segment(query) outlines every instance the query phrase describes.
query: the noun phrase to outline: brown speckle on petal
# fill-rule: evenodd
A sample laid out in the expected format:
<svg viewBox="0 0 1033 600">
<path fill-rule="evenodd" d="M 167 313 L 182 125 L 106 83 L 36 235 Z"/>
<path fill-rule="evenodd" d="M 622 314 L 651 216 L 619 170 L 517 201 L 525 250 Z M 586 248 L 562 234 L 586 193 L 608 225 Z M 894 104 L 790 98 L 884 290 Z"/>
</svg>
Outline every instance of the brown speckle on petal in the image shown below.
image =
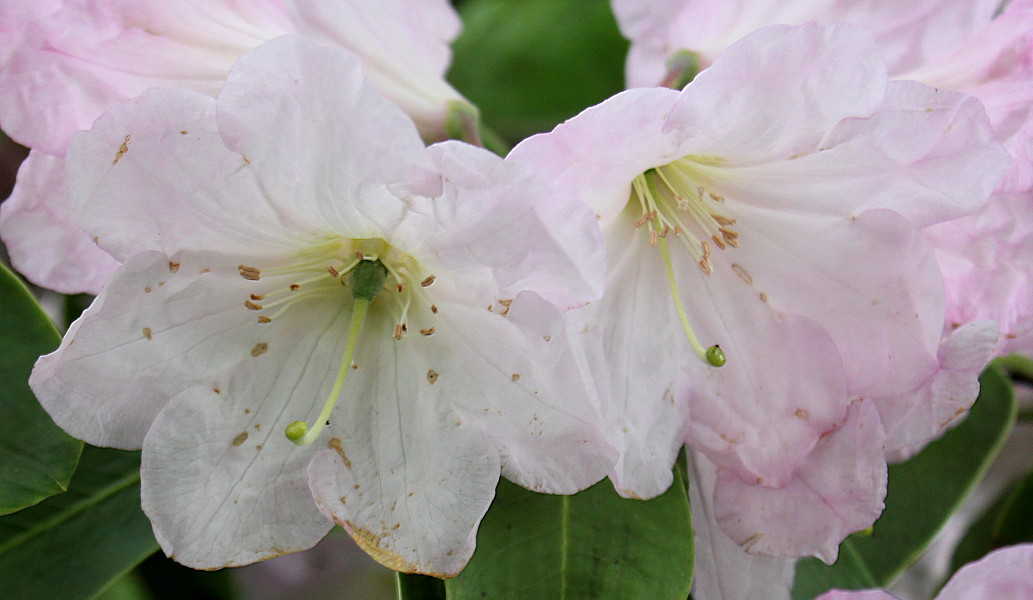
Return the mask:
<svg viewBox="0 0 1033 600">
<path fill-rule="evenodd" d="M 251 355 L 254 357 L 257 357 L 267 352 L 268 348 L 268 344 L 263 342 L 264 343 L 259 343 L 255 345 L 251 351 Z"/>
<path fill-rule="evenodd" d="M 241 446 L 248 438 L 248 433 L 246 432 L 242 432 L 235 437 L 232 442 L 232 446 L 237 447 Z"/>
<path fill-rule="evenodd" d="M 144 336 L 147 340 L 151 340 L 152 338 L 152 332 L 150 328 L 146 327 L 142 328 L 142 332 Z"/>
<path fill-rule="evenodd" d="M 131 135 L 127 134 L 124 138 L 119 147 L 115 155 L 112 165 L 117 165 L 120 160 L 128 151 L 128 143 L 131 139 Z"/>
<path fill-rule="evenodd" d="M 432 370 L 428 370 L 426 377 L 428 382 L 433 385 L 437 380 L 439 375 L 436 371 Z"/>
<path fill-rule="evenodd" d="M 328 443 L 328 447 L 334 450 L 341 458 L 346 468 L 351 468 L 352 464 L 346 455 L 341 445 L 341 440 L 335 437 L 330 439 Z"/>
</svg>

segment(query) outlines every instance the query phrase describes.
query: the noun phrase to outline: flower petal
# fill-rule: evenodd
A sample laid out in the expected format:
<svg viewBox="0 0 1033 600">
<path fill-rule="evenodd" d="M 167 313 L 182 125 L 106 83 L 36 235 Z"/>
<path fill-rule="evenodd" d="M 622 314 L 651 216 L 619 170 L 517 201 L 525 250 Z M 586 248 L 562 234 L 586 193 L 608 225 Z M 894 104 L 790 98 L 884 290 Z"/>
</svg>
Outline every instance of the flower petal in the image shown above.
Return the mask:
<svg viewBox="0 0 1033 600">
<path fill-rule="evenodd" d="M 235 252 L 248 248 L 282 254 L 298 248 L 284 224 L 287 220 L 267 198 L 245 158 L 226 149 L 215 126 L 215 102 L 210 98 L 190 91 L 154 89 L 100 118 L 92 131 L 77 134 L 70 145 L 68 163 L 69 187 L 74 220 L 104 249 L 122 262 L 133 252 L 158 249 L 170 256 L 181 250 L 197 250 Z"/>
<path fill-rule="evenodd" d="M 446 577 L 456 575 L 473 553 L 477 525 L 493 499 L 501 462 L 495 444 L 482 431 L 466 423 L 451 410 L 440 387 L 453 373 L 443 372 L 438 383 L 427 379 L 432 356 L 416 349 L 424 339 L 395 340 L 378 332 L 391 326 L 387 319 L 367 318 L 367 332 L 356 357 L 355 381 L 345 386 L 343 397 L 331 416 L 329 432 L 316 441 L 320 448 L 309 469 L 310 486 L 322 513 L 342 526 L 369 555 L 394 570 Z"/>
<path fill-rule="evenodd" d="M 344 236 L 357 239 L 380 237 L 393 230 L 405 210 L 407 198 L 415 194 L 437 196 L 441 187 L 412 121 L 365 80 L 358 58 L 340 49 L 321 47 L 297 36 L 283 36 L 244 55 L 233 68 L 218 102 L 219 129 L 227 146 L 242 156 L 254 169 L 255 176 L 269 203 L 284 213 L 296 215 L 309 229 L 324 228 Z"/>
<path fill-rule="evenodd" d="M 814 151 L 837 123 L 850 118 L 868 118 L 879 108 L 885 94 L 887 79 L 884 64 L 869 34 L 859 28 L 842 24 L 820 27 L 812 23 L 798 27 L 778 26 L 768 27 L 749 35 L 727 49 L 685 89 L 668 119 L 665 131 L 678 130 L 692 138 L 691 147 L 683 154 L 699 154 L 718 157 L 733 157 L 737 165 L 764 163 Z"/>
<path fill-rule="evenodd" d="M 852 403 L 846 422 L 838 429 L 825 436 L 796 471 L 792 479 L 779 489 L 746 482 L 730 470 L 719 470 L 714 494 L 715 518 L 723 531 L 750 553 L 787 558 L 814 555 L 829 564 L 835 562 L 839 544 L 850 533 L 870 527 L 882 512 L 887 478 L 883 447 L 884 435 L 877 410 L 869 400 Z"/>
<path fill-rule="evenodd" d="M 285 411 L 284 385 L 263 389 L 261 384 L 290 379 L 290 371 L 263 367 L 268 377 L 256 377 L 262 370 L 254 369 L 245 377 L 234 377 L 221 395 L 207 388 L 195 388 L 176 396 L 160 414 L 145 438 L 141 471 L 143 509 L 152 522 L 156 538 L 167 555 L 192 568 L 209 569 L 243 565 L 312 547 L 332 528 L 332 523 L 319 513 L 307 484 L 306 469 L 315 449 L 297 447 L 282 434 L 291 414 Z"/>
<path fill-rule="evenodd" d="M 905 461 L 963 418 L 979 394 L 978 376 L 993 355 L 999 338 L 998 325 L 992 321 L 974 321 L 944 335 L 938 354 L 940 368 L 914 392 L 899 397 L 877 398 L 875 401 L 887 434 L 886 449 L 887 459 L 894 462 Z"/>
<path fill-rule="evenodd" d="M 70 328 L 58 350 L 39 359 L 29 381 L 38 399 L 57 424 L 74 436 L 92 444 L 138 450 L 150 425 L 169 400 L 185 389 L 198 384 L 213 390 L 224 386 L 226 375 L 239 365 L 252 360 L 251 353 L 256 344 L 264 343 L 281 328 L 281 324 L 257 325 L 255 314 L 243 306 L 251 289 L 237 271 L 238 258 L 215 255 L 181 254 L 170 258 L 154 251 L 138 254 L 121 266 L 90 308 Z"/>
<path fill-rule="evenodd" d="M 437 374 L 435 388 L 454 405 L 464 422 L 481 427 L 500 446 L 504 477 L 534 491 L 570 494 L 586 488 L 605 477 L 616 461 L 615 451 L 605 442 L 592 402 L 590 384 L 581 373 L 558 310 L 528 292 L 513 300 L 506 318 L 480 308 L 454 304 L 439 304 L 442 325 L 433 337 L 439 345 L 431 352 L 428 364 Z"/>
<path fill-rule="evenodd" d="M 561 197 L 521 165 L 502 160 L 489 152 L 460 142 L 444 142 L 430 147 L 429 152 L 445 183 L 443 195 L 426 202 L 439 231 L 429 236 L 424 226 L 410 231 L 414 245 L 426 245 L 449 270 L 458 271 L 477 265 L 494 268 L 504 297 L 514 297 L 522 291 L 531 291 L 563 308 L 581 305 L 600 296 L 605 270 L 605 255 L 599 228 L 588 208 L 573 198 Z"/>
<path fill-rule="evenodd" d="M 1022 544 L 996 550 L 977 562 L 971 563 L 960 569 L 942 589 L 936 600 L 993 600 L 1001 598 L 1027 598 L 1033 594 L 1033 544 Z"/>
<path fill-rule="evenodd" d="M 34 150 L 21 165 L 17 183 L 10 197 L 0 205 L 0 232 L 13 266 L 35 284 L 66 294 L 98 293 L 104 282 L 119 264 L 113 258 L 94 244 L 88 235 L 69 218 L 68 195 L 63 159 Z"/>
<path fill-rule="evenodd" d="M 664 120 L 679 96 L 675 91 L 657 88 L 625 91 L 614 96 L 558 126 L 550 133 L 533 136 L 523 141 L 512 150 L 507 159 L 527 164 L 565 193 L 588 204 L 604 224 L 616 217 L 627 203 L 631 192 L 631 181 L 645 170 L 680 158 L 686 154 L 679 149 L 683 138 L 675 134 L 659 136 Z"/>
<path fill-rule="evenodd" d="M 715 518 L 714 490 L 718 469 L 701 454 L 687 449 L 688 457 L 690 506 L 692 510 L 695 554 L 692 595 L 699 600 L 789 600 L 796 561 L 748 554 L 721 531 Z"/>
<path fill-rule="evenodd" d="M 293 13 L 300 32 L 317 39 L 324 38 L 331 44 L 344 47 L 362 58 L 367 78 L 414 119 L 426 139 L 442 139 L 448 101 L 463 101 L 461 96 L 443 78 L 451 59 L 450 44 L 459 32 L 460 22 L 455 10 L 447 0 L 382 0 L 373 3 L 360 0 L 291 0 L 285 3 Z"/>
</svg>

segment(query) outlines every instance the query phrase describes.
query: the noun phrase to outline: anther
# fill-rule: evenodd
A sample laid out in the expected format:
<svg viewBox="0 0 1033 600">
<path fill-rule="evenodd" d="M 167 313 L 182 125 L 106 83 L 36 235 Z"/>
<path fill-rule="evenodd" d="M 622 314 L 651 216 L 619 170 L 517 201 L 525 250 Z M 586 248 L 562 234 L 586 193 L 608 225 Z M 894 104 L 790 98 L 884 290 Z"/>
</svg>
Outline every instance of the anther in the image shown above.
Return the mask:
<svg viewBox="0 0 1033 600">
<path fill-rule="evenodd" d="M 326 266 L 326 271 L 335 279 L 340 277 L 340 273 L 331 265 Z"/>
<path fill-rule="evenodd" d="M 244 306 L 251 310 L 262 310 L 263 306 L 255 303 L 250 300 L 247 300 L 244 302 Z"/>
<path fill-rule="evenodd" d="M 423 287 L 428 287 L 433 284 L 436 278 L 433 274 L 423 280 L 420 285 Z"/>
<path fill-rule="evenodd" d="M 420 333 L 425 336 L 429 336 L 435 333 L 435 329 L 436 328 L 433 327 L 426 329 L 420 329 Z"/>
<path fill-rule="evenodd" d="M 256 268 L 240 265 L 238 267 L 239 274 L 245 279 L 253 281 L 258 281 L 260 278 L 260 270 Z"/>
</svg>

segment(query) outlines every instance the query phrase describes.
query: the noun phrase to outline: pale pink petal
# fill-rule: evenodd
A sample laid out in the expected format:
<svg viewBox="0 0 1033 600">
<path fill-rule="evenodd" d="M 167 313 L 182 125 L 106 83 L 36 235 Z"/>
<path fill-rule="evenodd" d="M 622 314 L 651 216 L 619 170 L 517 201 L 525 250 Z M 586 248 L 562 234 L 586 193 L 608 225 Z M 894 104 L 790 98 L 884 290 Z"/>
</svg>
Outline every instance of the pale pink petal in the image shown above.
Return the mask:
<svg viewBox="0 0 1033 600">
<path fill-rule="evenodd" d="M 89 236 L 70 219 L 67 187 L 63 159 L 34 150 L 21 165 L 17 183 L 10 197 L 0 205 L 0 232 L 13 266 L 33 283 L 65 294 L 88 293 L 96 294 L 118 263 L 92 241 Z"/>
<path fill-rule="evenodd" d="M 714 491 L 717 468 L 701 454 L 688 450 L 689 495 L 693 526 L 694 546 L 693 598 L 697 600 L 789 600 L 796 561 L 748 554 L 721 531 L 715 519 Z"/>
<path fill-rule="evenodd" d="M 773 488 L 745 481 L 731 471 L 719 469 L 714 494 L 715 518 L 723 531 L 750 553 L 785 558 L 814 555 L 831 565 L 837 557 L 839 543 L 850 533 L 870 527 L 882 512 L 887 478 L 883 447 L 884 435 L 878 414 L 871 402 L 858 401 L 851 405 L 848 418 L 841 427 L 827 434 L 784 486 Z"/>
<path fill-rule="evenodd" d="M 560 314 L 555 308 L 528 292 L 517 297 L 507 309 L 505 318 L 479 307 L 438 303 L 441 326 L 430 339 L 436 341 L 428 352 L 428 369 L 435 372 L 434 390 L 454 405 L 464 422 L 481 428 L 493 437 L 501 451 L 503 476 L 534 491 L 570 494 L 585 488 L 605 477 L 616 461 L 616 453 L 606 442 L 593 406 L 590 385 L 581 374 Z"/>
<path fill-rule="evenodd" d="M 880 590 L 846 591 L 837 590 L 833 590 L 819 596 L 814 600 L 899 600 L 897 597 L 887 592 Z"/>
<path fill-rule="evenodd" d="M 709 289 L 721 284 L 729 288 L 728 303 L 756 302 L 761 292 L 773 310 L 807 317 L 829 333 L 846 369 L 850 395 L 885 395 L 914 388 L 936 369 L 935 352 L 943 322 L 943 293 L 935 262 L 923 238 L 899 216 L 889 211 L 869 211 L 858 216 L 802 214 L 791 211 L 789 197 L 778 212 L 770 209 L 780 201 L 775 192 L 750 181 L 751 189 L 742 192 L 717 188 L 727 197 L 728 212 L 735 211 L 741 246 L 715 255 L 713 277 L 705 278 Z M 720 334 L 713 342 L 725 345 Z"/>
<path fill-rule="evenodd" d="M 872 118 L 847 120 L 830 129 L 824 141 L 806 154 L 780 164 L 777 176 L 756 173 L 758 184 L 791 188 L 793 205 L 839 210 L 841 202 L 849 203 L 857 213 L 866 209 L 887 208 L 902 214 L 920 228 L 972 213 L 983 205 L 1011 163 L 1008 155 L 993 139 L 993 132 L 979 102 L 968 96 L 948 90 L 937 90 L 912 82 L 891 82 L 880 110 Z M 755 173 L 749 169 L 742 169 L 744 179 Z"/>
<path fill-rule="evenodd" d="M 500 471 L 499 453 L 490 437 L 451 411 L 447 399 L 458 386 L 447 383 L 458 376 L 442 368 L 438 380 L 428 377 L 431 365 L 441 368 L 426 347 L 437 337 L 407 338 L 399 342 L 386 335 L 372 333 L 391 325 L 385 319 L 367 321 L 367 332 L 356 357 L 355 381 L 345 385 L 343 397 L 330 419 L 330 429 L 315 444 L 320 448 L 308 471 L 311 490 L 322 513 L 345 529 L 366 552 L 391 569 L 446 577 L 456 575 L 473 553 L 477 525 L 491 502 Z M 439 352 L 451 350 L 434 345 Z"/>
<path fill-rule="evenodd" d="M 662 265 L 657 256 L 641 247 L 634 228 L 628 222 L 632 217 L 624 214 L 606 236 L 609 265 L 607 288 L 602 299 L 569 314 L 575 335 L 581 337 L 587 353 L 588 366 L 600 394 L 600 411 L 608 439 L 620 451 L 620 458 L 610 476 L 616 489 L 626 497 L 651 498 L 664 492 L 672 482 L 671 467 L 683 442 L 683 430 L 688 418 L 688 397 L 686 388 L 691 362 L 698 360 L 686 347 L 670 298 L 658 293 L 657 286 L 665 284 Z"/>
<path fill-rule="evenodd" d="M 493 267 L 504 297 L 511 297 L 523 290 L 530 290 L 563 308 L 578 306 L 601 295 L 605 269 L 604 247 L 598 227 L 589 209 L 575 199 L 560 196 L 530 171 L 512 161 L 503 161 L 489 152 L 460 142 L 445 142 L 430 147 L 428 151 L 444 182 L 443 195 L 424 203 L 439 232 L 431 234 L 430 227 L 418 222 L 406 229 L 414 247 L 423 246 L 437 255 L 447 268 L 456 271 L 479 265 Z"/>
<path fill-rule="evenodd" d="M 297 247 L 284 225 L 297 220 L 271 202 L 244 157 L 225 148 L 215 126 L 215 101 L 205 96 L 187 91 L 154 89 L 100 118 L 92 131 L 78 134 L 69 147 L 68 172 L 73 219 L 104 249 L 121 261 L 134 252 L 156 249 L 170 255 L 182 250 L 224 250 L 230 252 L 243 248 L 284 252 Z"/>
<path fill-rule="evenodd" d="M 1033 596 L 1033 544 L 1023 544 L 996 550 L 979 561 L 967 565 L 958 571 L 942 589 L 936 600 L 1022 600 Z"/>
<path fill-rule="evenodd" d="M 684 138 L 676 132 L 669 135 L 659 136 L 664 120 L 679 96 L 675 91 L 663 89 L 647 89 L 622 92 L 595 106 L 589 108 L 548 133 L 530 137 L 516 146 L 506 159 L 527 164 L 560 189 L 586 203 L 605 223 L 615 218 L 628 202 L 632 179 L 646 170 L 685 156 L 680 147 Z"/>
<path fill-rule="evenodd" d="M 358 59 L 338 49 L 320 47 L 300 37 L 287 36 L 264 45 L 242 57 L 235 66 L 218 101 L 218 125 L 226 145 L 248 163 L 269 202 L 281 212 L 298 215 L 309 228 L 324 227 L 344 236 L 358 239 L 381 236 L 395 228 L 406 207 L 405 199 L 413 194 L 438 195 L 440 187 L 412 121 L 364 80 Z"/>
<path fill-rule="evenodd" d="M 29 381 L 39 401 L 63 430 L 92 444 L 130 449 L 140 449 L 149 426 L 168 401 L 183 390 L 198 384 L 213 390 L 224 386 L 228 372 L 251 360 L 255 347 L 280 334 L 281 324 L 257 326 L 255 313 L 243 306 L 253 288 L 238 273 L 239 256 L 180 254 L 171 259 L 158 252 L 139 253 L 119 269 L 89 309 L 70 328 L 58 350 L 39 359 Z"/>
<path fill-rule="evenodd" d="M 943 274 L 947 301 L 946 323 L 953 327 L 977 320 L 988 319 L 998 322 L 1002 337 L 996 353 L 1024 352 L 1033 354 L 1033 225 L 1033 200 L 1029 192 L 995 194 L 981 211 L 969 217 L 928 228 L 922 232 L 932 243 Z"/>
<path fill-rule="evenodd" d="M 999 334 L 997 326 L 993 321 L 973 321 L 945 334 L 938 351 L 939 369 L 915 391 L 904 396 L 877 398 L 875 402 L 887 433 L 886 450 L 887 459 L 894 462 L 906 460 L 923 448 L 928 442 L 940 436 L 945 430 L 958 422 L 975 401 L 979 392 L 978 376 L 992 356 L 997 345 Z"/>
<path fill-rule="evenodd" d="M 323 42 L 345 48 L 362 58 L 366 75 L 377 88 L 412 117 L 426 139 L 443 139 L 447 102 L 466 102 L 443 78 L 451 59 L 450 44 L 459 32 L 460 22 L 454 8 L 445 0 L 381 0 L 374 2 L 359 0 L 289 0 L 284 3 L 291 11 L 299 32 Z"/>
<path fill-rule="evenodd" d="M 885 67 L 869 34 L 856 27 L 835 25 L 825 28 L 810 24 L 795 28 L 775 26 L 757 31 L 730 47 L 685 89 L 665 126 L 665 131 L 676 130 L 691 140 L 681 147 L 682 153 L 724 158 L 724 166 L 738 166 L 782 160 L 817 151 L 832 129 L 845 119 L 870 117 L 882 103 L 887 84 Z"/>
</svg>

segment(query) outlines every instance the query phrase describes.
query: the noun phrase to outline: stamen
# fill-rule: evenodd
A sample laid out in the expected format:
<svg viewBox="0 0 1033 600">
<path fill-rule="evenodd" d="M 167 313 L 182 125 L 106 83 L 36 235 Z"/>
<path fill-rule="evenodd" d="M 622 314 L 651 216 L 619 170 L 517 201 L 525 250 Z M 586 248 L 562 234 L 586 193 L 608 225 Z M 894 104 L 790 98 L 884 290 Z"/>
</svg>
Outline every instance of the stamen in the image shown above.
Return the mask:
<svg viewBox="0 0 1033 600">
<path fill-rule="evenodd" d="M 341 390 L 348 374 L 351 370 L 353 354 L 370 304 L 380 292 L 388 271 L 380 261 L 362 261 L 353 269 L 348 282 L 354 302 L 345 349 L 339 367 L 338 372 L 327 400 L 311 427 L 303 421 L 296 421 L 288 425 L 285 430 L 286 437 L 298 446 L 306 446 L 312 443 L 322 432 L 332 411 L 338 402 Z"/>
<path fill-rule="evenodd" d="M 698 340 L 690 324 L 685 310 L 681 300 L 674 273 L 666 240 L 662 238 L 659 241 L 659 249 L 663 263 L 672 299 L 682 327 L 690 346 L 699 359 L 705 363 L 715 367 L 722 367 L 727 361 L 719 346 L 712 346 L 705 349 Z"/>
</svg>

